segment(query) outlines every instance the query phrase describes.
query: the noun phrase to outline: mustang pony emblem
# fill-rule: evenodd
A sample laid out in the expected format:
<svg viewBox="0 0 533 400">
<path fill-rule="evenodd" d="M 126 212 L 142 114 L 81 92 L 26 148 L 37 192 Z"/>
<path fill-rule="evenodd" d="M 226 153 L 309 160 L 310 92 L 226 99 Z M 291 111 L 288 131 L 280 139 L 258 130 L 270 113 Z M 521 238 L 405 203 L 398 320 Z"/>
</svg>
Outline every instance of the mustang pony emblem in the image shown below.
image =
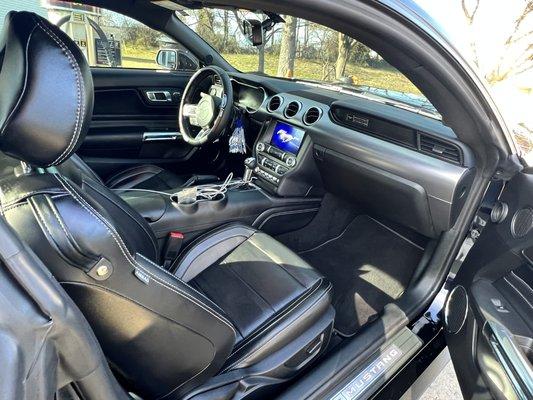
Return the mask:
<svg viewBox="0 0 533 400">
<path fill-rule="evenodd" d="M 278 136 L 282 143 L 287 143 L 293 140 L 294 138 L 294 136 L 288 133 L 286 130 L 280 129 L 278 132 Z"/>
</svg>

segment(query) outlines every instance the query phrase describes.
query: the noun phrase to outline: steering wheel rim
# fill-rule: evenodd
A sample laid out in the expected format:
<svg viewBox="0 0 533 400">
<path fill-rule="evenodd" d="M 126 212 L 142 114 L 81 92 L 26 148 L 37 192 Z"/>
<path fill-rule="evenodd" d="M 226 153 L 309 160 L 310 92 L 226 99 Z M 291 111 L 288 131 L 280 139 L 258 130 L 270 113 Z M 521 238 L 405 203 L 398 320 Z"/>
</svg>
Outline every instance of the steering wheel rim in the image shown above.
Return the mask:
<svg viewBox="0 0 533 400">
<path fill-rule="evenodd" d="M 179 110 L 179 114 L 178 119 L 180 131 L 183 138 L 186 142 L 194 146 L 199 146 L 217 139 L 223 134 L 231 118 L 233 101 L 233 89 L 230 78 L 226 71 L 216 66 L 208 66 L 198 70 L 190 79 L 182 95 Z M 221 97 L 215 96 L 202 92 L 200 101 L 196 104 L 191 102 L 191 98 L 197 91 L 197 85 L 210 75 L 214 75 L 218 76 L 223 90 Z M 192 132 L 192 126 L 196 126 L 201 128 L 197 135 Z"/>
</svg>

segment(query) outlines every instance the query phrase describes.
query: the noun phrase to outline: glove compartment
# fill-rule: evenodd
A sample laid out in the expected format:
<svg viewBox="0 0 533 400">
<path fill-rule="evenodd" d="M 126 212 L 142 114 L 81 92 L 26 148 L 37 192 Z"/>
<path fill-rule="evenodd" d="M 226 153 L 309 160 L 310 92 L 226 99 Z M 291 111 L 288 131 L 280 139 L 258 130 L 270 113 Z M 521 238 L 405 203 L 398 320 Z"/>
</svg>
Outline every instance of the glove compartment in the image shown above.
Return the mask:
<svg viewBox="0 0 533 400">
<path fill-rule="evenodd" d="M 338 196 L 355 202 L 371 214 L 383 217 L 412 229 L 428 237 L 435 237 L 452 226 L 461 208 L 473 177 L 473 170 L 451 164 L 415 153 L 416 158 L 406 159 L 401 163 L 395 163 L 395 158 L 384 153 L 370 157 L 354 157 L 314 144 L 314 156 L 320 171 L 325 189 Z M 400 151 L 409 151 L 401 147 Z"/>
</svg>

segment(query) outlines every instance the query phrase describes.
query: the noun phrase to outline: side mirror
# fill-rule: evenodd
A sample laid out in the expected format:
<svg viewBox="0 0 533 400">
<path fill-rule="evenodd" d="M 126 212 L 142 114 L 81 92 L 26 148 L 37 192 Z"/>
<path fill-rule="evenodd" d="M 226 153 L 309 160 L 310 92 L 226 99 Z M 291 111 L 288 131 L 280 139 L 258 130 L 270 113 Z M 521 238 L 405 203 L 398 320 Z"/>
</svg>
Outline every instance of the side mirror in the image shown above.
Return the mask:
<svg viewBox="0 0 533 400">
<path fill-rule="evenodd" d="M 254 19 L 244 19 L 243 22 L 243 30 L 244 34 L 253 46 L 261 46 L 264 41 L 264 30 L 261 21 Z"/>
<path fill-rule="evenodd" d="M 156 59 L 156 63 L 160 66 L 166 69 L 178 71 L 194 71 L 198 69 L 198 63 L 184 51 L 175 49 L 160 49 L 157 54 Z"/>
<path fill-rule="evenodd" d="M 175 70 L 177 66 L 177 50 L 173 49 L 162 49 L 158 51 L 156 58 L 156 63 L 160 66 L 166 69 Z"/>
</svg>

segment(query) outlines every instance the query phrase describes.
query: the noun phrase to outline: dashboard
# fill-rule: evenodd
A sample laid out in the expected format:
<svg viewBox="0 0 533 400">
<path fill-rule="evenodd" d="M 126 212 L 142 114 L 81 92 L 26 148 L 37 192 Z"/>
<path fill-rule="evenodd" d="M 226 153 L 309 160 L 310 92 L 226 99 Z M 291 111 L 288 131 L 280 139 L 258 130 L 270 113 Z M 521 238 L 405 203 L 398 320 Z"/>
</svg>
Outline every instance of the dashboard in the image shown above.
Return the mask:
<svg viewBox="0 0 533 400">
<path fill-rule="evenodd" d="M 254 154 L 259 162 L 255 172 L 261 186 L 280 196 L 320 196 L 328 192 L 358 204 L 370 211 L 415 230 L 428 237 L 434 237 L 451 228 L 461 209 L 474 176 L 475 168 L 473 153 L 466 145 L 458 140 L 453 131 L 437 120 L 399 108 L 364 98 L 300 84 L 289 80 L 281 80 L 247 74 L 232 77 L 237 88 L 235 103 L 249 114 L 249 119 L 260 128 L 254 147 Z"/>
<path fill-rule="evenodd" d="M 253 113 L 259 109 L 265 100 L 267 96 L 265 89 L 259 86 L 255 86 L 241 82 L 232 79 L 232 83 L 234 94 L 234 102 L 236 106 L 245 110 L 249 113 Z"/>
</svg>

